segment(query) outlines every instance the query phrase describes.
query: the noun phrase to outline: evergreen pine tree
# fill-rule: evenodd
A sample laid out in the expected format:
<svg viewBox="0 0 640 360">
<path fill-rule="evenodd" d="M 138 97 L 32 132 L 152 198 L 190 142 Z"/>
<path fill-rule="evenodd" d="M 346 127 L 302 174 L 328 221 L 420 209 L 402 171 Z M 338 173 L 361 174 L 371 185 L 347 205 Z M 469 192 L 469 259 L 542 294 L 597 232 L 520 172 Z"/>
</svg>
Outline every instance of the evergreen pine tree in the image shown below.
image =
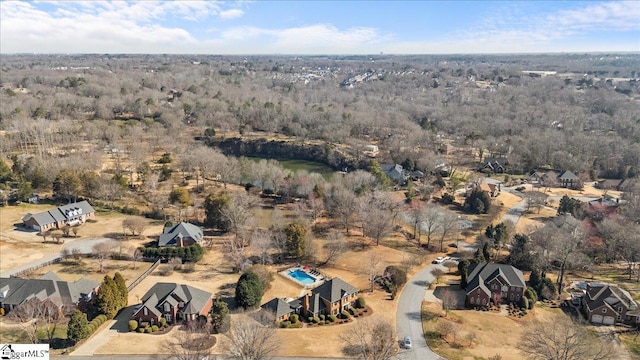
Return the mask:
<svg viewBox="0 0 640 360">
<path fill-rule="evenodd" d="M 125 280 L 119 272 L 116 272 L 113 279 L 117 287 L 117 296 L 119 300 L 118 305 L 118 310 L 123 308 L 128 305 L 128 292 Z"/>
<path fill-rule="evenodd" d="M 87 315 L 77 309 L 72 315 L 68 324 L 67 331 L 67 338 L 75 343 L 87 337 L 89 334 L 87 327 L 88 323 Z"/>
</svg>

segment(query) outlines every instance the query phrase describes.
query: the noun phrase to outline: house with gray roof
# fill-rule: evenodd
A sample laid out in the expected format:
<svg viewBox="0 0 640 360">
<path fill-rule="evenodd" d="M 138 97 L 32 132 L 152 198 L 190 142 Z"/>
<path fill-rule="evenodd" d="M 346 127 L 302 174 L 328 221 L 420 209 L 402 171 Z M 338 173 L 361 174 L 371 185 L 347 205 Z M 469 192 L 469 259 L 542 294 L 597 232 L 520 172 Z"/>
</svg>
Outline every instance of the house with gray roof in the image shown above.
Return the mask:
<svg viewBox="0 0 640 360">
<path fill-rule="evenodd" d="M 261 306 L 262 309 L 274 315 L 275 321 L 279 322 L 289 320 L 290 316 L 294 313 L 299 314 L 301 307 L 301 302 L 297 299 L 287 301 L 288 299 L 279 298 L 275 298 Z"/>
<path fill-rule="evenodd" d="M 479 263 L 471 264 L 468 269 L 467 284 L 465 288 L 466 294 L 466 303 L 469 307 L 486 306 L 492 303 L 496 304 L 507 303 L 519 303 L 524 295 L 526 285 L 523 274 L 520 270 L 510 265 L 483 262 Z"/>
<path fill-rule="evenodd" d="M 199 315 L 207 316 L 211 309 L 212 305 L 212 294 L 208 292 L 189 285 L 170 283 L 156 283 L 142 298 L 142 303 L 138 309 L 132 314 L 132 319 L 138 321 L 139 324 L 143 322 L 148 322 L 153 325 L 159 323 L 161 318 L 165 318 L 168 323 L 174 323 L 180 321 L 192 321 L 197 319 Z"/>
<path fill-rule="evenodd" d="M 630 294 L 625 290 L 613 285 L 597 283 L 587 283 L 587 287 L 581 302 L 582 311 L 585 315 L 588 321 L 594 324 L 612 325 L 618 323 L 622 323 L 630 325 L 640 325 L 640 304 L 634 300 Z"/>
<path fill-rule="evenodd" d="M 95 211 L 87 201 L 82 201 L 61 206 L 55 209 L 50 210 L 34 214 L 28 213 L 22 219 L 24 228 L 37 230 L 41 233 L 53 229 L 58 229 L 68 225 L 72 226 L 84 223 L 88 220 L 95 220 Z"/>
<path fill-rule="evenodd" d="M 283 321 L 289 318 L 294 313 L 302 315 L 305 317 L 316 317 L 320 315 L 338 315 L 341 311 L 346 310 L 353 306 L 358 296 L 359 292 L 357 288 L 341 279 L 337 277 L 327 281 L 313 289 L 308 293 L 297 299 L 286 301 L 283 299 L 273 299 L 261 306 L 261 308 L 275 314 L 277 321 Z"/>
<path fill-rule="evenodd" d="M 405 181 L 409 178 L 409 174 L 404 169 L 402 165 L 398 164 L 381 164 L 380 166 L 382 171 L 393 181 L 401 185 L 405 183 Z"/>
<path fill-rule="evenodd" d="M 54 272 L 50 272 L 37 279 L 5 278 L 0 278 L 0 307 L 7 312 L 12 310 L 17 306 L 33 298 L 37 298 L 42 301 L 47 300 L 51 301 L 65 313 L 71 313 L 79 306 L 92 301 L 100 286 L 98 282 L 84 278 L 71 282 L 63 281 Z"/>
<path fill-rule="evenodd" d="M 170 227 L 165 227 L 163 232 L 160 236 L 158 242 L 158 246 L 162 247 L 165 246 L 172 246 L 183 247 L 192 245 L 201 241 L 203 236 L 203 232 L 201 228 L 190 223 L 186 222 L 181 222 Z"/>
<path fill-rule="evenodd" d="M 566 188 L 575 189 L 580 189 L 582 186 L 582 181 L 577 175 L 572 172 L 568 170 L 567 170 L 558 177 L 558 180 L 561 186 Z"/>
</svg>

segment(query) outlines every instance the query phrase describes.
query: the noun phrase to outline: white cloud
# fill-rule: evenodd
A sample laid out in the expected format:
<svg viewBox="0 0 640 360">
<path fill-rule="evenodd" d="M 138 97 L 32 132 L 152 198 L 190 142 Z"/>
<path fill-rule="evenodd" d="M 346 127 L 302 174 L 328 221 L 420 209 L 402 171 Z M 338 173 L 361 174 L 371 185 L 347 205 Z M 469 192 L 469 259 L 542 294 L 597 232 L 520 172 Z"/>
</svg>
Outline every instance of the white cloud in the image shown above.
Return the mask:
<svg viewBox="0 0 640 360">
<path fill-rule="evenodd" d="M 222 19 L 229 20 L 239 18 L 243 16 L 244 12 L 240 9 L 228 9 L 230 10 L 226 10 L 220 11 L 219 16 Z"/>
<path fill-rule="evenodd" d="M 582 51 L 640 50 L 625 48 L 623 41 L 616 44 L 593 44 L 594 49 L 572 48 L 572 36 L 588 34 L 593 31 L 640 31 L 640 2 L 625 1 L 621 2 L 591 3 L 580 8 L 570 3 L 575 8 L 554 13 L 534 11 L 518 2 L 508 2 L 497 12 L 488 14 L 464 31 L 441 35 L 437 41 L 404 41 L 373 27 L 356 27 L 342 28 L 329 23 L 319 23 L 287 28 L 246 26 L 231 27 L 224 21 L 242 17 L 249 8 L 240 9 L 237 2 L 231 7 L 222 1 L 46 1 L 54 10 L 50 12 L 40 10 L 38 3 L 15 1 L 0 1 L 0 36 L 2 53 L 25 52 L 54 53 L 215 53 L 223 54 L 274 53 L 304 54 L 337 53 L 442 53 Z M 208 30 L 187 30 L 198 24 L 205 24 Z M 169 19 L 173 25 L 182 19 L 184 26 L 166 25 Z M 622 48 L 606 48 L 620 45 Z"/>
</svg>

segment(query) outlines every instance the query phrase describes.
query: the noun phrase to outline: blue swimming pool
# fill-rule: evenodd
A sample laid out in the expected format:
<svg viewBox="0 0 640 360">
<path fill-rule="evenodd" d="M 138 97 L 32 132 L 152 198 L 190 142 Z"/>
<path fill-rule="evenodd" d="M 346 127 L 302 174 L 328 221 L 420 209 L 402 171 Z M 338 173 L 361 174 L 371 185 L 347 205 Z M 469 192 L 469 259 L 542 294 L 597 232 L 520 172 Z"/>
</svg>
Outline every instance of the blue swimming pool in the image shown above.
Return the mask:
<svg viewBox="0 0 640 360">
<path fill-rule="evenodd" d="M 288 274 L 290 276 L 299 282 L 306 285 L 315 283 L 316 282 L 316 278 L 310 275 L 306 272 L 304 270 L 298 269 L 293 269 L 295 270 L 290 270 Z"/>
</svg>

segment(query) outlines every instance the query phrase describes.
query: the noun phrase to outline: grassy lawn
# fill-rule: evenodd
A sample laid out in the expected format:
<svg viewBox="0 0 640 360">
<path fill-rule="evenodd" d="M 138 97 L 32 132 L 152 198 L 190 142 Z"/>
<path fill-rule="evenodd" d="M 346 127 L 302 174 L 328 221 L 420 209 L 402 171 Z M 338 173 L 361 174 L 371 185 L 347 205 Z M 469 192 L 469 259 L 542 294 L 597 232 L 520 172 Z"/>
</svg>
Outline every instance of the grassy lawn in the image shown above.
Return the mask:
<svg viewBox="0 0 640 360">
<path fill-rule="evenodd" d="M 15 327 L 0 327 L 0 343 L 31 343 L 26 331 L 19 327 Z M 63 340 L 67 339 L 67 324 L 60 324 L 56 327 L 53 338 L 55 343 L 55 339 Z M 37 335 L 40 342 L 45 343 L 47 342 L 47 336 L 46 332 L 43 328 L 39 330 Z"/>
<path fill-rule="evenodd" d="M 634 355 L 640 357 L 640 335 L 632 333 L 628 333 L 630 334 L 624 334 L 620 335 L 620 339 L 622 342 L 632 355 Z"/>
</svg>

